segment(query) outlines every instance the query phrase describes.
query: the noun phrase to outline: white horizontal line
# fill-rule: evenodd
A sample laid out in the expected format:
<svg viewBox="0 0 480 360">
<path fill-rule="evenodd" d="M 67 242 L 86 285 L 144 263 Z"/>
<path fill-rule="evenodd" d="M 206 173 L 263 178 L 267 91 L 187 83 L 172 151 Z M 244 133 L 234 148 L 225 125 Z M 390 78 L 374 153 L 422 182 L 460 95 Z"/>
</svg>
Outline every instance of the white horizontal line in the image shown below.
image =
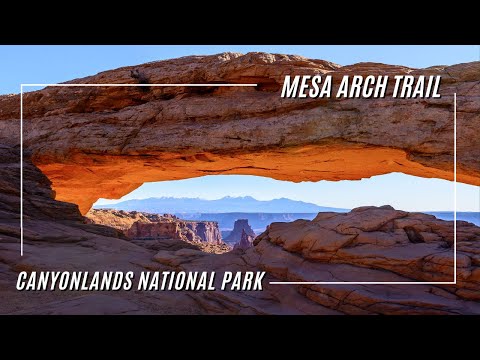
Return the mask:
<svg viewBox="0 0 480 360">
<path fill-rule="evenodd" d="M 150 87 L 150 86 L 157 87 L 254 87 L 259 84 L 230 84 L 226 83 L 214 84 L 181 84 L 183 83 L 176 84 L 172 84 L 167 84 L 21 84 L 21 86 L 28 86 L 32 87 L 41 86 L 46 86 L 69 87 L 94 87 L 99 86 L 112 87 L 116 86 L 123 87 L 137 87 L 141 86 Z"/>
<path fill-rule="evenodd" d="M 365 285 L 412 285 L 416 284 L 419 285 L 452 285 L 456 284 L 456 281 L 444 282 L 426 282 L 404 281 L 383 282 L 367 281 L 360 282 L 348 281 L 343 281 L 321 282 L 314 282 L 316 281 L 308 282 L 289 282 L 273 281 L 268 284 L 275 285 L 344 285 L 348 284 Z"/>
</svg>

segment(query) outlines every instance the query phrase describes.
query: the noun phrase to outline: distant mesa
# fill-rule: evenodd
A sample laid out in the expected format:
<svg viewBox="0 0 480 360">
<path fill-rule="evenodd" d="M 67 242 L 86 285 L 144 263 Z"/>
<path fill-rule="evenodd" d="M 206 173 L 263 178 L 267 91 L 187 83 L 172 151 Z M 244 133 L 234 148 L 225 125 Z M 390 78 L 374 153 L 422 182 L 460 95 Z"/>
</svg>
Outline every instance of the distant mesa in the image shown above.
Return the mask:
<svg viewBox="0 0 480 360">
<path fill-rule="evenodd" d="M 249 224 L 248 219 L 239 219 L 235 221 L 233 231 L 223 240 L 227 243 L 233 244 L 237 244 L 241 242 L 242 238 L 242 234 L 245 233 L 245 235 L 250 237 L 253 239 L 257 236 Z"/>
</svg>

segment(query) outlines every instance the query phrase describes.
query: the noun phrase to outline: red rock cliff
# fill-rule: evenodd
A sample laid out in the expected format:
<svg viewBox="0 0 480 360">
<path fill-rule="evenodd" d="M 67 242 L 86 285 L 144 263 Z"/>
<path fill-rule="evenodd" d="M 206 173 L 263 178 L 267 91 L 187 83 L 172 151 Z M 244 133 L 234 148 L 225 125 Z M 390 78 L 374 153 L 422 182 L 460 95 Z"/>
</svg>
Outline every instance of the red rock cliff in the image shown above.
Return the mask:
<svg viewBox="0 0 480 360">
<path fill-rule="evenodd" d="M 129 211 L 105 209 L 92 209 L 87 213 L 86 217 L 94 223 L 112 227 L 122 231 L 129 239 L 150 239 L 167 238 L 187 241 L 211 243 L 212 244 L 223 244 L 217 222 L 199 221 L 187 221 L 179 219 L 175 216 L 170 214 L 161 215 L 134 211 Z"/>
</svg>

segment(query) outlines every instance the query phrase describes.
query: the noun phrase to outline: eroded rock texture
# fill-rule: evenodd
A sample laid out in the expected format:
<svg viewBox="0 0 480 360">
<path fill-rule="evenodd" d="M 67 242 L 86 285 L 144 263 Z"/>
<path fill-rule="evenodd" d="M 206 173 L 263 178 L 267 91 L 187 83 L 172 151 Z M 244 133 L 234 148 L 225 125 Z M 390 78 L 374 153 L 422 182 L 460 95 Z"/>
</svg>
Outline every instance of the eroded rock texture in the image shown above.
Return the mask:
<svg viewBox="0 0 480 360">
<path fill-rule="evenodd" d="M 32 152 L 34 162 L 52 182 L 59 200 L 76 203 L 84 215 L 98 198 L 119 198 L 147 181 L 173 180 L 212 174 L 251 174 L 292 181 L 305 181 L 358 179 L 391 172 L 401 172 L 417 176 L 453 179 L 453 94 L 458 93 L 458 181 L 480 185 L 480 96 L 480 62 L 418 69 L 373 63 L 362 63 L 343 67 L 323 60 L 312 60 L 297 56 L 260 53 L 239 54 L 226 53 L 212 56 L 194 56 L 122 68 L 75 80 L 70 83 L 138 83 L 140 78 L 149 83 L 257 83 L 258 87 L 86 87 L 64 88 L 52 87 L 24 95 L 25 146 Z M 441 99 L 393 99 L 390 95 L 394 88 L 390 86 L 384 99 L 280 99 L 280 89 L 286 74 L 293 75 L 332 74 L 336 85 L 344 74 L 401 75 L 442 75 Z M 3 142 L 11 145 L 18 142 L 19 96 L 0 96 L 0 131 Z"/>
<path fill-rule="evenodd" d="M 217 222 L 209 221 L 187 221 L 170 214 L 154 214 L 143 212 L 106 209 L 92 209 L 85 215 L 91 222 L 115 228 L 122 231 L 128 238 L 133 239 L 150 238 L 148 239 L 163 238 L 168 238 L 186 241 L 204 242 L 214 244 L 223 244 L 220 231 Z"/>
<path fill-rule="evenodd" d="M 30 184 L 25 196 L 25 254 L 20 256 L 18 225 L 19 220 L 18 183 L 18 150 L 2 147 L 0 172 L 2 184 L 0 234 L 0 313 L 67 314 L 73 313 L 242 314 L 480 314 L 479 283 L 480 228 L 466 222 L 458 222 L 457 237 L 457 285 L 276 285 L 269 282 L 289 281 L 453 281 L 453 223 L 439 220 L 427 215 L 397 211 L 389 207 L 361 207 L 345 214 L 321 213 L 312 221 L 299 220 L 292 223 L 274 223 L 262 234 L 257 237 L 256 246 L 241 253 L 209 254 L 182 240 L 159 240 L 146 247 L 116 237 L 116 229 L 86 223 L 75 206 L 53 200 L 48 181 L 32 164 L 27 163 L 25 175 Z M 20 292 L 14 289 L 18 271 L 133 271 L 138 274 L 142 271 L 217 271 L 218 282 L 224 271 L 267 271 L 264 291 L 248 292 L 219 291 L 207 292 L 135 292 L 119 291 L 108 293 L 42 292 Z"/>
<path fill-rule="evenodd" d="M 301 258 L 318 263 L 327 263 L 332 272 L 323 279 L 319 279 L 316 271 L 310 273 L 305 266 L 271 268 L 276 274 L 288 281 L 400 281 L 398 275 L 406 279 L 428 282 L 454 282 L 454 230 L 452 222 L 439 220 L 431 215 L 398 211 L 389 206 L 357 208 L 346 214 L 332 213 L 320 213 L 313 221 L 299 220 L 292 223 L 272 223 L 265 232 L 256 238 L 256 252 L 269 253 L 273 244 L 280 247 L 290 253 L 299 254 Z M 457 221 L 457 284 L 447 289 L 461 298 L 480 301 L 480 228 L 468 222 Z M 359 269 L 353 270 L 352 266 L 383 271 L 374 271 L 369 275 Z M 340 266 L 333 264 L 348 264 L 343 274 Z"/>
</svg>

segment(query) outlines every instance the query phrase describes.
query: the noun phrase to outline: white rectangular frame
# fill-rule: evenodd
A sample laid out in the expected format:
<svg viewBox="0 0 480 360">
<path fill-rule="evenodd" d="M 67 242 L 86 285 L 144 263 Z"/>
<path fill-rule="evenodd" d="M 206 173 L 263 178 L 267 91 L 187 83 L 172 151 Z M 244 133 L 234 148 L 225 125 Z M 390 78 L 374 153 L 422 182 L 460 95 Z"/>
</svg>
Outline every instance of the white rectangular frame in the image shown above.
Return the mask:
<svg viewBox="0 0 480 360">
<path fill-rule="evenodd" d="M 454 190 L 454 241 L 453 245 L 454 255 L 454 281 L 448 281 L 427 282 L 421 281 L 327 281 L 309 281 L 305 282 L 295 281 L 273 281 L 269 284 L 276 285 L 455 285 L 457 282 L 457 104 L 456 93 L 454 93 Z M 141 86 L 156 87 L 253 87 L 259 84 L 21 84 L 20 87 L 20 179 L 20 225 L 21 229 L 20 252 L 22 257 L 24 253 L 23 204 L 23 97 L 24 87 L 101 87 L 137 87 Z"/>
</svg>

